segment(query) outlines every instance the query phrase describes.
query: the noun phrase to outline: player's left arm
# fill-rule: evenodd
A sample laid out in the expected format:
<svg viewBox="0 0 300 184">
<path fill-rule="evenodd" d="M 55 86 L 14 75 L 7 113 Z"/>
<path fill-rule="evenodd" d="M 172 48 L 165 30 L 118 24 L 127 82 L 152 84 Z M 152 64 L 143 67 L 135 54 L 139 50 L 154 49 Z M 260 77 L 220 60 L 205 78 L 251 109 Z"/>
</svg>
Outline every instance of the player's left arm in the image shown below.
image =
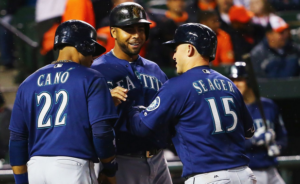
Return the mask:
<svg viewBox="0 0 300 184">
<path fill-rule="evenodd" d="M 172 93 L 172 91 L 168 86 L 164 85 L 159 91 L 153 102 L 144 110 L 141 112 L 135 109 L 131 109 L 129 113 L 129 117 L 128 126 L 131 133 L 137 136 L 147 136 L 156 131 L 160 129 L 168 128 L 173 119 L 178 115 L 180 111 L 182 106 L 177 99 Z"/>
<path fill-rule="evenodd" d="M 104 78 L 97 78 L 90 84 L 87 96 L 89 118 L 92 130 L 94 147 L 98 157 L 102 161 L 104 168 L 102 172 L 108 177 L 114 178 L 117 170 L 117 164 L 114 159 L 115 157 L 115 149 L 114 140 L 115 138 L 113 129 L 113 125 L 118 117 L 109 89 Z"/>
<path fill-rule="evenodd" d="M 11 132 L 10 135 L 9 149 L 10 161 L 14 175 L 15 180 L 16 184 L 24 184 L 29 183 L 28 181 L 28 177 L 27 168 L 26 164 L 28 160 L 28 131 L 24 118 L 23 112 L 21 106 L 21 91 L 19 88 L 13 108 L 11 120 L 9 128 Z"/>
</svg>

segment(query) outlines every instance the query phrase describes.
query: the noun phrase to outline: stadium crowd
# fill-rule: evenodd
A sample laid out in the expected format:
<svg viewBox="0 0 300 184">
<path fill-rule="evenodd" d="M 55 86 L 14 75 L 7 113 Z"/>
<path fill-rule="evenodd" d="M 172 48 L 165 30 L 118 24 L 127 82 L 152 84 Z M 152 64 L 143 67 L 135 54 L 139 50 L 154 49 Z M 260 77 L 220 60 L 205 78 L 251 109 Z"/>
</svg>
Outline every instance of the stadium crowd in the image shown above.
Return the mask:
<svg viewBox="0 0 300 184">
<path fill-rule="evenodd" d="M 264 78 L 273 78 L 292 77 L 299 76 L 300 70 L 298 61 L 299 55 L 299 46 L 292 40 L 291 29 L 284 19 L 277 15 L 278 11 L 296 10 L 300 5 L 300 1 L 252 0 L 177 0 L 155 1 L 138 0 L 137 2 L 141 4 L 146 8 L 148 19 L 152 22 L 150 34 L 149 38 L 140 55 L 146 58 L 154 61 L 162 67 L 174 68 L 174 64 L 171 56 L 173 51 L 161 45 L 161 43 L 172 38 L 177 27 L 183 23 L 192 22 L 197 22 L 208 26 L 217 33 L 218 41 L 217 55 L 215 60 L 212 62 L 212 66 L 217 66 L 230 65 L 237 61 L 241 61 L 244 54 L 250 53 L 258 76 Z M 19 48 L 14 43 L 12 34 L 1 27 L 0 29 L 1 43 L 0 49 L 1 55 L 1 64 L 7 69 L 18 67 L 26 73 L 16 82 L 21 82 L 26 76 L 34 71 L 38 68 L 55 60 L 58 54 L 53 51 L 54 34 L 57 27 L 61 22 L 72 19 L 77 19 L 85 21 L 94 26 L 97 30 L 99 43 L 105 46 L 108 53 L 114 46 L 114 40 L 111 36 L 108 18 L 109 10 L 123 2 L 129 2 L 133 0 L 57 0 L 50 1 L 42 0 L 29 0 L 25 1 L 15 0 L 2 3 L 2 21 L 10 23 L 18 10 L 25 6 L 30 6 L 35 7 L 35 25 L 36 30 L 32 30 L 36 35 L 36 40 L 39 44 L 38 50 L 40 63 L 29 67 L 27 63 L 25 67 L 13 51 Z M 152 2 L 166 5 L 166 10 L 162 9 L 158 10 L 150 6 Z"/>
</svg>

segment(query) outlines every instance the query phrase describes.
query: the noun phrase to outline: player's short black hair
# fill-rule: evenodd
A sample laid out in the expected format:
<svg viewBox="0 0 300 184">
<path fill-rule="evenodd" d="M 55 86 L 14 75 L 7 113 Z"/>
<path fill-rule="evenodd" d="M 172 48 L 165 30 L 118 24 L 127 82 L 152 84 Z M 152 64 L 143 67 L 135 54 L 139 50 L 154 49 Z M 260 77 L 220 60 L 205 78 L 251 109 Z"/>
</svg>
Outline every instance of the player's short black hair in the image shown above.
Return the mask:
<svg viewBox="0 0 300 184">
<path fill-rule="evenodd" d="M 62 44 L 58 46 L 57 45 L 57 49 L 56 47 L 57 51 L 63 50 L 62 49 L 67 46 L 70 46 L 75 47 L 73 45 L 67 44 Z"/>
<path fill-rule="evenodd" d="M 207 11 L 200 11 L 197 16 L 198 22 L 200 23 L 206 21 L 207 19 L 211 19 L 210 18 L 218 15 L 216 11 L 214 10 L 211 10 Z"/>
</svg>

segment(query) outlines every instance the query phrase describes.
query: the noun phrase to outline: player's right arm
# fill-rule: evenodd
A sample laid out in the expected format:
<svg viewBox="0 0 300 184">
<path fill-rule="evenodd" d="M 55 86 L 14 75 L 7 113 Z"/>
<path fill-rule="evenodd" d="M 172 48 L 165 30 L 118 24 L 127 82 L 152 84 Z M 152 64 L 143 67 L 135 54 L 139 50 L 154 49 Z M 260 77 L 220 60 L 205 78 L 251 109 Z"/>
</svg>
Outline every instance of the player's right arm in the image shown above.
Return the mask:
<svg viewBox="0 0 300 184">
<path fill-rule="evenodd" d="M 112 125 L 113 125 L 115 121 L 118 117 L 109 89 L 104 78 L 97 78 L 90 84 L 87 96 L 89 118 L 92 130 L 94 147 L 97 155 L 100 159 L 103 164 L 104 168 L 102 172 L 104 174 L 112 181 L 114 180 L 114 177 L 117 170 L 117 164 L 114 159 L 115 155 L 114 134 Z"/>
<path fill-rule="evenodd" d="M 25 122 L 21 104 L 21 90 L 19 89 L 17 93 L 16 99 L 13 108 L 12 115 L 9 128 L 11 132 L 10 140 L 9 145 L 10 164 L 11 164 L 16 184 L 24 184 L 29 183 L 28 181 L 28 177 L 27 168 L 26 164 L 28 160 L 28 130 Z"/>
</svg>

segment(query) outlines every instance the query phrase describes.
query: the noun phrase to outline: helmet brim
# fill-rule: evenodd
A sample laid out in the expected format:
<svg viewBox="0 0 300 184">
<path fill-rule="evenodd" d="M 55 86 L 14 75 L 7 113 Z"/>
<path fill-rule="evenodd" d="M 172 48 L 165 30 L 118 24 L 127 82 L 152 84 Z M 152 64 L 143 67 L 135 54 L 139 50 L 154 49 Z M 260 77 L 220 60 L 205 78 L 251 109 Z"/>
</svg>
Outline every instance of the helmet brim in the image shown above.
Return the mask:
<svg viewBox="0 0 300 184">
<path fill-rule="evenodd" d="M 106 51 L 105 47 L 104 47 L 98 43 L 98 42 L 93 40 L 93 41 L 95 44 L 95 51 L 93 55 L 95 58 L 95 56 L 99 56 L 105 52 L 106 52 Z"/>
<path fill-rule="evenodd" d="M 165 45 L 170 48 L 174 49 L 179 45 L 183 43 L 179 42 L 181 43 L 174 41 L 176 40 L 169 40 L 171 41 L 164 42 L 163 45 Z"/>
<path fill-rule="evenodd" d="M 152 24 L 152 23 L 145 19 L 132 19 L 130 20 L 124 21 L 114 25 L 111 25 L 111 27 L 120 27 L 127 26 L 135 24 Z"/>
</svg>

